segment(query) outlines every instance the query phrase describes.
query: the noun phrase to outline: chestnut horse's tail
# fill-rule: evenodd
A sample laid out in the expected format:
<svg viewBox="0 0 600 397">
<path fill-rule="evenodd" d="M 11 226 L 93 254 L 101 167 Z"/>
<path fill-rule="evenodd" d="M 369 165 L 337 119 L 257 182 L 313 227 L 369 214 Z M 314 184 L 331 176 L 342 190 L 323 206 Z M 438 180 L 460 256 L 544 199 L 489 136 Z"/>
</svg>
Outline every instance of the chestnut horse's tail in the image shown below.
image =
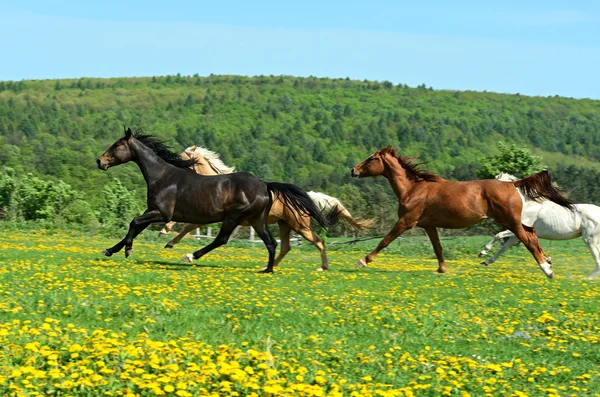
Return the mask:
<svg viewBox="0 0 600 397">
<path fill-rule="evenodd" d="M 273 182 L 267 183 L 267 188 L 272 197 L 283 201 L 283 204 L 293 210 L 295 214 L 300 215 L 306 214 L 315 220 L 324 228 L 333 226 L 338 222 L 339 211 L 333 211 L 326 216 L 322 213 L 314 202 L 304 190 L 292 184 Z"/>
<path fill-rule="evenodd" d="M 563 207 L 573 210 L 575 209 L 574 202 L 562 196 L 560 191 L 553 186 L 551 175 L 547 170 L 545 170 L 523 179 L 513 182 L 516 187 L 521 190 L 524 195 L 530 199 L 537 201 L 540 199 L 547 199 Z"/>
</svg>

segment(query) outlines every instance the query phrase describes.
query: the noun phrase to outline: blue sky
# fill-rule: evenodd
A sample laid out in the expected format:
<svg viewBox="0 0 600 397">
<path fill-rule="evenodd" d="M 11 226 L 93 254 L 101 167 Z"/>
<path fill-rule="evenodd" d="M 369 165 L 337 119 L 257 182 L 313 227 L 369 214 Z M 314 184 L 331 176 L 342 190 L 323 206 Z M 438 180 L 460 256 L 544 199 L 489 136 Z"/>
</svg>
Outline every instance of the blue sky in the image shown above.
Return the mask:
<svg viewBox="0 0 600 397">
<path fill-rule="evenodd" d="M 558 95 L 580 98 L 600 98 L 600 1 L 414 1 L 284 1 L 126 1 L 22 0 L 0 2 L 0 80 L 95 77 L 146 76 L 172 74 L 215 74 L 320 76 L 393 81 L 414 86 L 424 83 L 437 89 L 483 90 L 534 95 Z"/>
</svg>

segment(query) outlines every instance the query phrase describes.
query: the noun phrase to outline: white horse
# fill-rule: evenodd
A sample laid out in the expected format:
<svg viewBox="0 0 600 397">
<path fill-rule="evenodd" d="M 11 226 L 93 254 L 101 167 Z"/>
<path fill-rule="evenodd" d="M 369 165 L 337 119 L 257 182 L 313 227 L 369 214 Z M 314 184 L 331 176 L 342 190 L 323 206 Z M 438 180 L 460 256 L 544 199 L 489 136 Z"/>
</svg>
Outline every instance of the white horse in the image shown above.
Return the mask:
<svg viewBox="0 0 600 397">
<path fill-rule="evenodd" d="M 548 200 L 539 202 L 527 201 L 524 205 L 522 219 L 530 221 L 535 229 L 537 236 L 542 239 L 551 240 L 570 240 L 581 236 L 589 249 L 596 263 L 596 267 L 588 277 L 590 280 L 600 273 L 600 207 L 590 204 L 575 204 L 575 211 L 571 211 Z M 513 246 L 519 244 L 519 241 L 510 230 L 506 230 L 495 235 L 493 240 L 486 244 L 479 254 L 480 257 L 484 257 L 498 240 L 508 239 L 495 255 L 481 263 L 487 266 L 494 262 L 507 250 Z M 507 173 L 502 173 L 495 178 L 504 181 L 515 181 L 519 179 Z M 551 264 L 551 257 L 547 261 Z"/>
</svg>

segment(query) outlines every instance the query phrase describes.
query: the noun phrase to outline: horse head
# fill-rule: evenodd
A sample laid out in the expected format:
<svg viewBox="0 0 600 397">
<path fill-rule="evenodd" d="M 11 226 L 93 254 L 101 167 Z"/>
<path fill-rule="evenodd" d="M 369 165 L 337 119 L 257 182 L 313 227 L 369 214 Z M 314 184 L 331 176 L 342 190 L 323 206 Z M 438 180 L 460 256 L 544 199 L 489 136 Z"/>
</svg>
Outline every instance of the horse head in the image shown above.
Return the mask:
<svg viewBox="0 0 600 397">
<path fill-rule="evenodd" d="M 377 151 L 368 157 L 360 163 L 351 169 L 351 176 L 356 178 L 379 176 L 383 174 L 385 170 L 385 166 L 383 160 L 383 156 L 389 153 L 392 147 L 387 147 Z"/>
<path fill-rule="evenodd" d="M 98 168 L 105 171 L 110 167 L 129 162 L 134 159 L 135 155 L 130 146 L 130 140 L 133 134 L 131 128 L 126 128 L 124 136 L 112 144 L 106 152 L 97 159 Z"/>
</svg>

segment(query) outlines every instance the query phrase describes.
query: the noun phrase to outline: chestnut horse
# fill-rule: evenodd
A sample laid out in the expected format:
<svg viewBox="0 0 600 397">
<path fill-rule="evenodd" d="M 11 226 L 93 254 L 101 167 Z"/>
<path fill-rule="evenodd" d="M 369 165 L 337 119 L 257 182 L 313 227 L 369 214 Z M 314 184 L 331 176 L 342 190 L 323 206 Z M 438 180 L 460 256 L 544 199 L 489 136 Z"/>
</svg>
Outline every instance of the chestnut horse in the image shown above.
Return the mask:
<svg viewBox="0 0 600 397">
<path fill-rule="evenodd" d="M 292 229 L 319 249 L 321 256 L 321 267 L 317 270 L 328 270 L 329 266 L 324 243 L 322 239 L 310 228 L 310 217 L 304 214 L 299 214 L 291 207 L 287 206 L 279 199 L 273 198 L 273 203 L 268 215 L 267 224 L 277 223 L 280 230 L 281 247 L 279 255 L 275 259 L 274 266 L 277 266 L 291 249 L 290 242 L 290 236 Z M 218 154 L 200 146 L 195 145 L 186 149 L 180 156 L 184 159 L 196 161 L 192 169 L 197 173 L 206 176 L 228 174 L 233 173 L 235 169 L 224 164 Z M 375 225 L 375 220 L 353 218 L 349 211 L 344 207 L 338 199 L 316 192 L 308 192 L 309 196 L 325 216 L 330 217 L 338 216 L 354 228 L 360 230 L 371 228 Z M 187 224 L 180 233 L 166 244 L 164 248 L 172 248 L 189 232 L 203 225 L 193 224 Z M 172 229 L 176 222 L 170 222 L 160 231 L 160 235 L 165 235 Z M 241 226 L 250 226 L 246 222 Z"/>
<path fill-rule="evenodd" d="M 548 278 L 552 278 L 554 274 L 539 244 L 533 225 L 523 225 L 521 218 L 522 210 L 526 201 L 548 199 L 561 206 L 573 210 L 573 202 L 560 195 L 559 191 L 553 187 L 549 172 L 543 171 L 530 177 L 513 182 L 504 182 L 496 180 L 479 180 L 459 182 L 446 180 L 430 172 L 420 170 L 409 158 L 398 155 L 392 147 L 388 146 L 376 152 L 359 164 L 351 169 L 351 176 L 356 177 L 366 177 L 383 176 L 389 181 L 399 201 L 398 215 L 399 219 L 393 228 L 372 252 L 358 262 L 356 266 L 363 267 L 373 261 L 376 255 L 404 232 L 416 226 L 423 228 L 431 241 L 439 264 L 437 273 L 445 273 L 447 268 L 443 256 L 442 248 L 436 228 L 465 228 L 487 218 L 492 218 L 510 230 L 532 253 L 539 266 Z"/>
</svg>

